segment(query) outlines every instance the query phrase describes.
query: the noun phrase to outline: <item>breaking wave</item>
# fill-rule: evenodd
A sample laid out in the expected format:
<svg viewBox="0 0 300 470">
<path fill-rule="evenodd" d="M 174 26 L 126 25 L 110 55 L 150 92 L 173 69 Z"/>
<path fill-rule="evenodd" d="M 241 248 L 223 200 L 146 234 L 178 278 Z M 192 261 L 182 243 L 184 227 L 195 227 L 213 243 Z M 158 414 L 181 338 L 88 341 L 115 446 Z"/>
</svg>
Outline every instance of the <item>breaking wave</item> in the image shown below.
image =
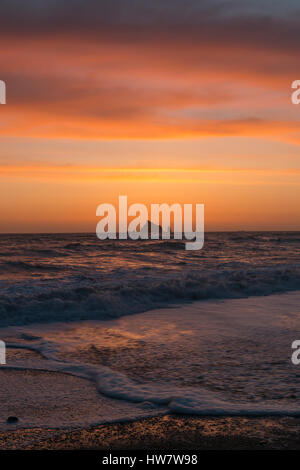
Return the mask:
<svg viewBox="0 0 300 470">
<path fill-rule="evenodd" d="M 207 233 L 203 250 L 189 252 L 185 250 L 183 241 L 173 240 L 121 241 L 115 240 L 99 241 L 95 234 L 7 235 L 0 235 L 0 326 L 19 325 L 37 322 L 66 321 L 88 319 L 108 319 L 145 311 L 154 308 L 167 306 L 175 303 L 206 299 L 226 299 L 277 293 L 300 289 L 300 232 L 233 232 L 229 233 Z"/>
<path fill-rule="evenodd" d="M 147 276 L 125 282 L 123 278 L 121 282 L 105 282 L 99 278 L 94 279 L 86 277 L 63 280 L 55 280 L 45 283 L 25 283 L 12 287 L 3 286 L 0 304 L 0 326 L 38 322 L 64 321 L 90 319 L 96 319 L 101 320 L 115 318 L 129 314 L 138 313 L 155 308 L 168 306 L 174 303 L 212 299 L 229 299 L 272 294 L 298 290 L 300 285 L 300 264 L 264 268 L 260 268 L 212 270 L 207 272 L 194 272 L 170 276 L 165 278 L 151 279 Z"/>
</svg>

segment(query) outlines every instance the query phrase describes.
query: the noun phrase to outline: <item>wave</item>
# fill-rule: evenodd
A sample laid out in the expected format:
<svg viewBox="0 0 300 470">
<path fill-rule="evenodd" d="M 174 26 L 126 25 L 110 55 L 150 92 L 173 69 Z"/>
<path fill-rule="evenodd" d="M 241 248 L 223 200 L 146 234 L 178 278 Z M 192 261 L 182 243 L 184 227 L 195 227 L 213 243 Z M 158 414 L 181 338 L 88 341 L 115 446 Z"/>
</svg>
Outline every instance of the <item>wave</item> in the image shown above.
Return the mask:
<svg viewBox="0 0 300 470">
<path fill-rule="evenodd" d="M 51 264 L 45 263 L 46 264 L 41 263 L 37 263 L 25 261 L 21 261 L 20 260 L 16 261 L 6 261 L 0 264 L 0 272 L 21 271 L 28 271 L 32 272 L 37 271 L 57 271 L 64 270 L 64 266 L 59 266 Z"/>
<path fill-rule="evenodd" d="M 98 278 L 76 279 L 72 278 L 72 283 L 67 283 L 59 278 L 43 285 L 30 282 L 25 285 L 3 288 L 0 303 L 0 326 L 19 325 L 35 322 L 69 321 L 73 320 L 94 319 L 103 320 L 146 311 L 154 308 L 165 307 L 174 303 L 213 299 L 226 299 L 265 295 L 286 292 L 300 289 L 300 264 L 262 268 L 224 269 L 213 270 L 205 272 L 195 271 L 162 278 L 151 279 L 142 276 L 136 279 L 104 281 Z M 17 268 L 32 269 L 32 265 L 22 262 Z M 36 265 L 36 269 L 50 268 Z"/>
<path fill-rule="evenodd" d="M 75 250 L 80 249 L 83 247 L 81 243 L 79 242 L 72 242 L 70 243 L 69 243 L 63 246 L 64 249 L 77 249 Z"/>
<path fill-rule="evenodd" d="M 145 417 L 152 407 L 162 413 L 174 413 L 213 416 L 300 416 L 300 410 L 299 405 L 285 405 L 278 401 L 261 400 L 254 403 L 250 401 L 235 401 L 223 394 L 203 387 L 183 387 L 152 382 L 138 383 L 129 378 L 123 373 L 110 369 L 109 367 L 75 362 L 68 362 L 55 358 L 59 346 L 46 341 L 42 340 L 33 345 L 29 343 L 8 343 L 7 347 L 33 350 L 39 352 L 47 361 L 38 361 L 30 366 L 15 364 L 6 365 L 2 368 L 14 370 L 34 370 L 54 372 L 58 372 L 71 375 L 92 381 L 95 385 L 99 393 L 107 397 L 132 403 L 145 405 Z M 132 419 L 136 418 L 133 413 Z"/>
</svg>

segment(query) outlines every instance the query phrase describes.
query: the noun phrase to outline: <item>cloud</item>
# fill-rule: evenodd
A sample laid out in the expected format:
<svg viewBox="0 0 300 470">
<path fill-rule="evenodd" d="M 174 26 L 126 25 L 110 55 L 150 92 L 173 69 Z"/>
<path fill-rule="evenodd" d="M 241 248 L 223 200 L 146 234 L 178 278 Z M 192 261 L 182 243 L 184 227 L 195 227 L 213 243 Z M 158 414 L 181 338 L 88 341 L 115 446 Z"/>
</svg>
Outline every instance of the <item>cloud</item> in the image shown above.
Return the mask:
<svg viewBox="0 0 300 470">
<path fill-rule="evenodd" d="M 300 8 L 296 0 L 287 0 L 283 3 L 277 0 L 264 0 L 263 5 L 258 0 L 250 2 L 241 2 L 237 0 L 175 0 L 109 0 L 26 0 L 2 0 L 0 4 L 0 15 L 4 20 L 1 25 L 0 36 L 10 35 L 14 37 L 44 35 L 55 35 L 87 37 L 131 41 L 139 39 L 143 41 L 170 40 L 180 36 L 182 41 L 204 41 L 208 43 L 215 41 L 227 44 L 258 44 L 273 47 L 296 48 L 299 28 L 299 18 Z"/>
<path fill-rule="evenodd" d="M 266 2 L 264 9 L 255 1 L 246 7 L 244 2 L 215 0 L 195 1 L 168 0 L 152 2 L 141 0 L 82 1 L 30 0 L 25 3 L 18 0 L 1 0 L 0 14 L 5 20 L 0 32 L 1 44 L 1 78 L 7 82 L 7 105 L 1 115 L 0 136 L 68 137 L 101 139 L 193 137 L 225 135 L 265 136 L 298 142 L 296 129 L 299 124 L 296 116 L 286 119 L 291 107 L 289 94 L 291 81 L 297 78 L 295 74 L 298 58 L 298 34 L 300 22 L 295 2 L 289 1 L 283 7 L 280 2 Z M 266 112 L 272 112 L 278 107 L 271 119 L 266 119 Z"/>
</svg>

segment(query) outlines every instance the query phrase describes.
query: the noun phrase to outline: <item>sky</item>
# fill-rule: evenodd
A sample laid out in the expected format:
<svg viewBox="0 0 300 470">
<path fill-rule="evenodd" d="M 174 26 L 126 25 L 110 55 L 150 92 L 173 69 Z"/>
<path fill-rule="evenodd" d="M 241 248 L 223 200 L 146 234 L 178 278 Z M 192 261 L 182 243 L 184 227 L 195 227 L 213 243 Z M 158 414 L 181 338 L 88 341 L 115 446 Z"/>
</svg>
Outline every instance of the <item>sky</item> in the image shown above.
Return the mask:
<svg viewBox="0 0 300 470">
<path fill-rule="evenodd" d="M 300 230 L 300 107 L 291 103 L 291 83 L 300 77 L 300 5 L 298 0 L 275 1 L 225 0 L 66 0 L 0 0 L 0 77 L 7 85 L 7 105 L 0 105 L 0 232 L 94 232 L 97 223 L 96 207 L 105 201 L 117 205 L 118 195 L 128 195 L 128 203 L 205 203 L 205 230 Z"/>
</svg>

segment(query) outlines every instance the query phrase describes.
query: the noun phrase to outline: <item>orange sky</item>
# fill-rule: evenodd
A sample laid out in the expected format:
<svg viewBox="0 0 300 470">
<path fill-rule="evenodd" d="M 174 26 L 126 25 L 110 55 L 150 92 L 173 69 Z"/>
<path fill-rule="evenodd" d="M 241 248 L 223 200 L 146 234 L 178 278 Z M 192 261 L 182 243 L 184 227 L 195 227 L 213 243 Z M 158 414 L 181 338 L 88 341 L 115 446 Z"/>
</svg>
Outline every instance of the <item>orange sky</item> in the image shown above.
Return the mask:
<svg viewBox="0 0 300 470">
<path fill-rule="evenodd" d="M 300 230 L 299 190 L 300 178 L 300 107 L 291 104 L 291 83 L 297 78 L 298 48 L 295 42 L 299 29 L 297 17 L 288 11 L 285 19 L 280 12 L 270 19 L 257 12 L 240 12 L 238 1 L 231 10 L 211 10 L 209 2 L 203 2 L 203 11 L 196 10 L 196 2 L 190 1 L 190 16 L 182 17 L 179 1 L 156 15 L 155 7 L 143 17 L 141 7 L 148 8 L 144 2 L 118 17 L 101 2 L 88 11 L 81 22 L 81 12 L 75 8 L 71 17 L 62 9 L 52 10 L 48 1 L 43 14 L 29 8 L 18 28 L 18 18 L 10 19 L 9 10 L 4 11 L 7 21 L 0 33 L 1 57 L 1 77 L 7 84 L 7 105 L 0 105 L 0 232 L 94 231 L 97 221 L 95 215 L 96 207 L 102 202 L 116 202 L 119 194 L 128 194 L 129 203 L 140 202 L 148 204 L 158 202 L 205 203 L 206 230 Z"/>
</svg>

